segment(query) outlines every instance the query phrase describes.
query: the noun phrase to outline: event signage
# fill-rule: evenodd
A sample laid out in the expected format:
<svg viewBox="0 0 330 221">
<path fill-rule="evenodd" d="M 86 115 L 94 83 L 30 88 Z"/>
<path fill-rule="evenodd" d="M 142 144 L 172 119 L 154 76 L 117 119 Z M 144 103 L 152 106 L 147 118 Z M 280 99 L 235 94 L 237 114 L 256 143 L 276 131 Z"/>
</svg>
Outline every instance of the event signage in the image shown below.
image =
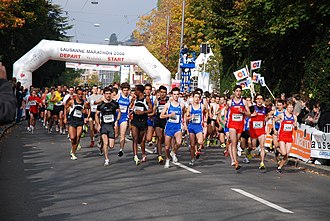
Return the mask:
<svg viewBox="0 0 330 221">
<path fill-rule="evenodd" d="M 244 79 L 248 77 L 249 77 L 248 74 L 248 72 L 246 68 L 243 68 L 239 70 L 234 72 L 235 77 L 237 81 L 243 80 Z"/>
<path fill-rule="evenodd" d="M 330 133 L 326 133 L 319 131 L 320 132 L 316 132 L 312 133 L 312 138 L 311 153 L 311 157 L 314 158 L 330 159 Z"/>
<path fill-rule="evenodd" d="M 258 61 L 251 61 L 251 70 L 258 69 L 261 67 L 261 60 L 256 60 Z"/>
<path fill-rule="evenodd" d="M 238 85 L 241 85 L 243 90 L 245 90 L 250 89 L 251 83 L 251 78 L 249 77 L 243 81 L 235 83 Z"/>
</svg>

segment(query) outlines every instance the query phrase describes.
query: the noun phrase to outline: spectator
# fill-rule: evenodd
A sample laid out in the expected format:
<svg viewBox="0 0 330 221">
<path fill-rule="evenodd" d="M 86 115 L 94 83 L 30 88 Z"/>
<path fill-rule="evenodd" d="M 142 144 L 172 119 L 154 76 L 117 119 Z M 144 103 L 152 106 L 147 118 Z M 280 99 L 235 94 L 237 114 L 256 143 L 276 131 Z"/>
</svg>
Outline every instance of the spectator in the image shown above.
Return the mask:
<svg viewBox="0 0 330 221">
<path fill-rule="evenodd" d="M 300 114 L 297 116 L 297 120 L 299 124 L 304 123 L 305 123 L 305 121 L 307 117 L 310 112 L 309 108 L 308 107 L 308 101 L 306 99 L 302 99 L 301 101 L 302 107 Z"/>
<path fill-rule="evenodd" d="M 319 129 L 326 133 L 330 133 L 330 108 L 329 106 L 327 107 L 322 109 L 319 120 L 318 121 L 318 125 Z"/>
<path fill-rule="evenodd" d="M 320 116 L 321 112 L 320 114 L 320 107 L 319 103 L 315 103 L 313 106 L 313 110 L 312 111 L 308 116 L 306 119 L 306 124 L 310 126 L 314 127 L 319 130 L 318 123 Z"/>
<path fill-rule="evenodd" d="M 17 124 L 20 123 L 20 120 L 22 116 L 23 108 L 23 97 L 24 99 L 23 91 L 23 87 L 22 87 L 20 82 L 17 82 L 16 87 L 16 95 L 17 103 L 17 107 L 16 114 L 17 112 L 16 118 L 16 122 Z"/>
<path fill-rule="evenodd" d="M 0 63 L 0 95 L 1 93 L 0 100 L 0 124 L 3 124 L 11 122 L 15 119 L 16 107 L 16 99 L 15 97 L 11 86 L 7 80 L 7 76 L 5 67 L 3 66 L 1 62 Z"/>
<path fill-rule="evenodd" d="M 302 108 L 301 97 L 299 94 L 297 94 L 293 95 L 293 98 L 292 98 L 295 104 L 294 106 L 294 110 L 293 112 L 295 116 L 298 116 L 300 113 Z"/>
</svg>

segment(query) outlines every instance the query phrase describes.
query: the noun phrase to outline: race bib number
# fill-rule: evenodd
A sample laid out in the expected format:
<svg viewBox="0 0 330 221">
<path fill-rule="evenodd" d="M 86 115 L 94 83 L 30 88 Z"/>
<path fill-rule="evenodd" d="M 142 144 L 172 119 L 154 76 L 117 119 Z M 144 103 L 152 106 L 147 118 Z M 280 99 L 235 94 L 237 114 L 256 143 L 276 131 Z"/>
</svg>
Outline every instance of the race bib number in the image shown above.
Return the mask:
<svg viewBox="0 0 330 221">
<path fill-rule="evenodd" d="M 164 108 L 164 105 L 160 105 L 159 107 L 158 105 L 158 112 L 161 113 Z"/>
<path fill-rule="evenodd" d="M 135 106 L 134 109 L 135 112 L 139 110 L 140 111 L 144 111 L 144 107 Z"/>
<path fill-rule="evenodd" d="M 233 114 L 232 116 L 232 120 L 238 122 L 244 121 L 243 120 L 243 115 L 241 114 Z"/>
<path fill-rule="evenodd" d="M 263 122 L 261 121 L 257 121 L 253 122 L 253 128 L 255 129 L 259 129 L 263 128 Z"/>
<path fill-rule="evenodd" d="M 119 105 L 120 110 L 122 113 L 126 113 L 127 111 L 127 106 L 121 105 Z"/>
<path fill-rule="evenodd" d="M 193 123 L 197 124 L 201 123 L 201 119 L 199 115 L 194 115 L 194 116 L 191 121 Z"/>
<path fill-rule="evenodd" d="M 76 110 L 78 109 L 74 110 L 73 116 L 77 118 L 82 118 L 82 111 L 80 110 Z"/>
<path fill-rule="evenodd" d="M 168 122 L 173 123 L 179 123 L 180 121 L 180 116 L 178 115 L 177 115 L 170 117 L 168 120 Z"/>
<path fill-rule="evenodd" d="M 93 105 L 92 104 L 91 109 L 92 112 L 96 112 L 97 110 L 97 105 Z"/>
<path fill-rule="evenodd" d="M 291 124 L 284 124 L 283 130 L 286 131 L 292 131 L 293 129 L 293 125 Z"/>
<path fill-rule="evenodd" d="M 63 105 L 62 104 L 62 102 L 58 102 L 54 105 L 59 106 Z"/>
<path fill-rule="evenodd" d="M 48 106 L 48 108 L 53 109 L 54 105 L 53 103 L 49 103 Z"/>
<path fill-rule="evenodd" d="M 106 123 L 110 123 L 114 122 L 114 115 L 104 115 L 103 118 L 103 122 Z"/>
<path fill-rule="evenodd" d="M 28 103 L 30 104 L 28 105 L 33 106 L 37 104 L 35 100 L 33 100 Z"/>
</svg>

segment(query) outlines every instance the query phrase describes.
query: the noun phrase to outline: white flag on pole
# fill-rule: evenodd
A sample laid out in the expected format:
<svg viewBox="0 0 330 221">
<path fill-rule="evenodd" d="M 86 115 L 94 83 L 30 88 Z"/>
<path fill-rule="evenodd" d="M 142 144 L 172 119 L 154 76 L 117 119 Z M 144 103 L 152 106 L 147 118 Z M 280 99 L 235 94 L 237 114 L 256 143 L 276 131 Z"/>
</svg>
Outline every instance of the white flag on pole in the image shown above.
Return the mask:
<svg viewBox="0 0 330 221">
<path fill-rule="evenodd" d="M 251 61 L 251 70 L 257 69 L 261 67 L 261 60 L 256 60 L 258 61 Z"/>
<path fill-rule="evenodd" d="M 252 78 L 252 82 L 254 83 L 258 83 L 259 80 L 261 76 L 260 74 L 253 72 Z"/>
<path fill-rule="evenodd" d="M 250 89 L 251 83 L 251 77 L 248 77 L 248 78 L 240 82 L 235 83 L 238 85 L 241 85 L 243 90 L 245 90 Z"/>
<path fill-rule="evenodd" d="M 244 79 L 248 77 L 248 72 L 246 68 L 243 68 L 239 70 L 234 72 L 235 77 L 237 81 L 243 80 Z"/>
<path fill-rule="evenodd" d="M 265 77 L 261 77 L 260 76 L 259 81 L 261 85 L 261 86 L 265 87 L 266 85 L 264 78 Z"/>
</svg>

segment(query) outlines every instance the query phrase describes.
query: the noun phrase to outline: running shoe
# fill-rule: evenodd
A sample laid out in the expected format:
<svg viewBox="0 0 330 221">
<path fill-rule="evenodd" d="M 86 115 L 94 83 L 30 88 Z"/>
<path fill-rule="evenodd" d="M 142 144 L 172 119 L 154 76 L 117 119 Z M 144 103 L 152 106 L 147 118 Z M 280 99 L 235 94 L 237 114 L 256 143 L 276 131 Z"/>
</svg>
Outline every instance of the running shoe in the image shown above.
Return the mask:
<svg viewBox="0 0 330 221">
<path fill-rule="evenodd" d="M 198 159 L 199 159 L 199 158 L 201 154 L 201 152 L 197 151 L 195 153 L 195 158 Z"/>
<path fill-rule="evenodd" d="M 78 152 L 81 148 L 82 147 L 80 143 L 77 145 L 77 150 Z"/>
<path fill-rule="evenodd" d="M 71 160 L 77 160 L 77 158 L 74 153 L 71 153 Z"/>
<path fill-rule="evenodd" d="M 241 167 L 237 161 L 236 160 L 234 167 L 235 165 L 235 170 L 239 170 Z"/>
<path fill-rule="evenodd" d="M 209 148 L 210 146 L 210 142 L 209 138 L 206 142 L 206 147 Z"/>
<path fill-rule="evenodd" d="M 56 127 L 56 132 L 59 132 L 59 128 L 57 124 Z"/>
<path fill-rule="evenodd" d="M 123 151 L 121 149 L 118 153 L 118 156 L 121 157 L 123 156 Z"/>
<path fill-rule="evenodd" d="M 189 163 L 189 166 L 194 166 L 195 162 L 196 161 L 192 159 Z"/>
<path fill-rule="evenodd" d="M 90 146 L 90 148 L 94 147 L 95 144 L 94 141 L 91 141 Z"/>
<path fill-rule="evenodd" d="M 134 156 L 134 161 L 136 165 L 139 165 L 141 163 L 138 157 L 136 156 Z"/>
<path fill-rule="evenodd" d="M 143 156 L 141 162 L 146 162 L 147 160 L 147 156 Z"/>
<path fill-rule="evenodd" d="M 153 146 L 153 142 L 151 140 L 148 144 L 149 147 Z"/>
<path fill-rule="evenodd" d="M 232 160 L 231 162 L 231 166 L 235 166 L 235 161 Z"/>
<path fill-rule="evenodd" d="M 176 155 L 172 150 L 170 153 L 171 158 L 172 156 L 172 161 L 175 163 L 179 162 L 178 161 L 178 159 Z"/>
<path fill-rule="evenodd" d="M 170 168 L 170 160 L 168 159 L 166 159 L 165 163 L 164 168 Z"/>
<path fill-rule="evenodd" d="M 103 156 L 103 147 L 101 145 L 99 148 L 99 155 L 102 156 Z"/>
<path fill-rule="evenodd" d="M 240 156 L 242 155 L 242 151 L 243 151 L 241 147 L 239 145 L 237 148 L 237 155 Z"/>
<path fill-rule="evenodd" d="M 250 162 L 248 158 L 246 156 L 243 160 L 243 163 L 249 164 Z"/>
<path fill-rule="evenodd" d="M 280 174 L 284 173 L 283 172 L 281 168 L 277 168 L 276 172 Z"/>
<path fill-rule="evenodd" d="M 224 144 L 223 142 L 220 146 L 221 148 L 225 148 L 226 146 L 225 142 Z"/>
<path fill-rule="evenodd" d="M 110 162 L 107 158 L 104 163 L 104 166 L 110 166 Z"/>
<path fill-rule="evenodd" d="M 159 164 L 163 164 L 164 162 L 164 160 L 162 156 L 158 156 L 158 162 Z"/>
<path fill-rule="evenodd" d="M 261 170 L 266 168 L 263 162 L 261 162 L 259 168 Z"/>
<path fill-rule="evenodd" d="M 154 147 L 153 152 L 153 154 L 158 154 L 158 150 L 157 147 Z"/>
</svg>

